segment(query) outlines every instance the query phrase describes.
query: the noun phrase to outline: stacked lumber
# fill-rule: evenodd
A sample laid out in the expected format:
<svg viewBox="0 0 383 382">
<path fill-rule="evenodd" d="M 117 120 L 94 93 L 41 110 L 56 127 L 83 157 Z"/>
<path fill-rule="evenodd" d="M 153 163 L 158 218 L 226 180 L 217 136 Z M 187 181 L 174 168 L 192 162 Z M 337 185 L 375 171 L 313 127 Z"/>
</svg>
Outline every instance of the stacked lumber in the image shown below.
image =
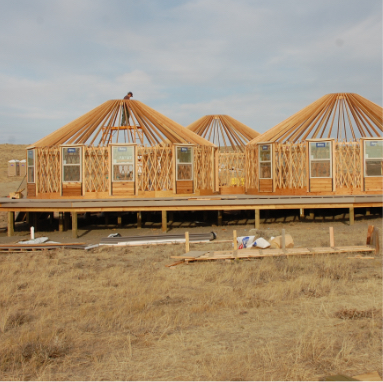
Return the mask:
<svg viewBox="0 0 383 382">
<path fill-rule="evenodd" d="M 114 237 L 102 238 L 99 245 L 122 246 L 132 246 L 153 244 L 170 243 L 185 243 L 186 239 L 184 234 L 167 234 L 163 235 L 156 235 L 136 236 L 118 237 Z M 215 239 L 217 235 L 213 232 L 208 233 L 198 233 L 189 235 L 189 241 L 194 242 L 207 242 Z"/>
</svg>

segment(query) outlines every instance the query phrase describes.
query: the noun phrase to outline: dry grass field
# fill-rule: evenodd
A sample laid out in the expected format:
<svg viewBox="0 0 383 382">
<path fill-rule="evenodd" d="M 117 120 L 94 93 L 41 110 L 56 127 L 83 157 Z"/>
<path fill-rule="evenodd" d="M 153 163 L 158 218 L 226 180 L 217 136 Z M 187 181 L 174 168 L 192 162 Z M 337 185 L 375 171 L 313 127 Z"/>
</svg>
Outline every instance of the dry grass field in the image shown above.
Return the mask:
<svg viewBox="0 0 383 382">
<path fill-rule="evenodd" d="M 27 253 L 0 253 L 0 380 L 320 380 L 324 375 L 345 374 L 350 376 L 378 370 L 382 374 L 382 253 L 377 254 L 373 260 L 348 259 L 356 254 L 308 257 L 272 258 L 227 262 L 223 261 L 190 263 L 168 268 L 164 266 L 175 261 L 169 256 L 183 254 L 183 245 L 165 245 L 128 248 L 100 247 L 86 252 L 79 250 L 61 250 Z M 353 227 L 345 220 L 325 216 L 314 222 L 297 222 L 290 216 L 271 219 L 267 223 L 262 219 L 262 229 L 279 230 L 283 228 L 293 236 L 296 246 L 328 246 L 328 227 L 334 226 L 336 245 L 361 245 L 365 243 L 368 224 L 382 225 L 381 215 L 366 217 L 358 213 Z M 114 230 L 110 229 L 94 229 L 81 223 L 78 242 L 96 243 Z M 225 227 L 214 227 L 219 239 L 232 238 L 232 229 L 237 229 L 239 235 L 248 234 L 251 225 L 226 221 Z M 149 223 L 141 230 L 132 229 L 127 216 L 124 222 L 125 227 L 117 230 L 124 236 L 159 233 L 160 223 Z M 61 242 L 73 242 L 70 231 L 62 233 L 52 231 L 36 233 Z M 19 227 L 14 238 L 0 232 L 0 244 L 27 238 L 28 233 Z M 171 233 L 212 231 L 211 227 L 186 228 L 176 224 Z M 192 249 L 230 249 L 230 244 L 192 244 Z"/>
</svg>

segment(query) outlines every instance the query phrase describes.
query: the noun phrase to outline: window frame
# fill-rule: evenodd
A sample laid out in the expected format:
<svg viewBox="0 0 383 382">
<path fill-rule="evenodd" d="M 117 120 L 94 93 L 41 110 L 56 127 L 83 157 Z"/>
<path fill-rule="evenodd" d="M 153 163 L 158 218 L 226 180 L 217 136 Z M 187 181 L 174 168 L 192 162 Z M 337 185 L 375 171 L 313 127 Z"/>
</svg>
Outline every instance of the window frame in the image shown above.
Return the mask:
<svg viewBox="0 0 383 382">
<path fill-rule="evenodd" d="M 309 178 L 312 179 L 332 179 L 333 177 L 333 141 L 331 140 L 311 140 L 307 143 L 309 143 Z M 312 151 L 311 145 L 315 143 L 316 144 L 321 143 L 325 143 L 323 144 L 329 143 L 330 145 L 330 151 L 329 149 L 330 154 L 330 158 L 322 159 L 312 159 L 311 156 L 311 149 Z M 312 168 L 311 166 L 312 162 L 329 162 L 330 164 L 330 175 L 321 177 L 316 176 L 312 176 Z"/>
<path fill-rule="evenodd" d="M 176 181 L 193 181 L 194 179 L 194 153 L 193 146 L 189 145 L 177 145 L 176 147 L 175 145 L 176 159 Z M 191 178 L 189 179 L 178 179 L 178 166 L 180 165 L 191 165 Z M 191 161 L 189 162 L 180 162 L 178 159 L 178 149 L 183 149 L 181 148 L 186 148 L 191 150 Z"/>
<path fill-rule="evenodd" d="M 259 179 L 273 179 L 273 145 L 274 144 L 265 142 L 266 143 L 259 143 L 258 146 L 258 163 Z M 270 163 L 270 177 L 261 177 L 261 163 Z M 270 152 L 270 160 L 261 160 L 261 150 L 263 149 L 262 146 L 269 146 Z"/>
<path fill-rule="evenodd" d="M 36 184 L 36 152 L 34 148 L 32 149 L 27 149 L 27 158 L 26 163 L 27 167 L 26 171 L 27 175 L 27 183 L 34 184 Z M 28 153 L 31 152 L 33 153 L 33 165 L 31 166 L 30 167 L 29 162 Z M 33 168 L 33 172 L 34 176 L 33 177 L 33 181 L 30 181 L 29 176 L 29 168 Z"/>
<path fill-rule="evenodd" d="M 364 168 L 363 173 L 364 171 L 364 177 L 366 178 L 383 177 L 383 173 L 382 175 L 367 175 L 367 161 L 383 161 L 383 156 L 378 158 L 366 158 L 366 143 L 369 142 L 382 142 L 383 145 L 383 140 L 381 139 L 363 139 L 363 162 Z"/>
<path fill-rule="evenodd" d="M 61 162 L 62 180 L 61 178 L 62 183 L 82 183 L 83 175 L 83 147 L 79 145 L 69 145 L 65 146 L 61 146 Z M 64 164 L 64 150 L 67 149 L 79 149 L 79 154 L 80 160 L 78 164 Z M 79 166 L 80 170 L 79 175 L 79 180 L 77 181 L 72 180 L 68 181 L 64 180 L 65 173 L 64 170 L 64 166 L 72 167 Z"/>
<path fill-rule="evenodd" d="M 137 174 L 136 173 L 136 144 L 114 144 L 109 146 L 111 146 L 111 181 L 112 183 L 119 182 L 135 182 Z M 114 149 L 117 148 L 122 148 L 124 147 L 132 147 L 133 151 L 132 156 L 132 161 L 130 162 L 126 161 L 119 164 L 114 164 Z M 133 167 L 133 179 L 131 180 L 126 179 L 116 180 L 114 178 L 114 166 L 117 165 L 132 165 Z"/>
</svg>

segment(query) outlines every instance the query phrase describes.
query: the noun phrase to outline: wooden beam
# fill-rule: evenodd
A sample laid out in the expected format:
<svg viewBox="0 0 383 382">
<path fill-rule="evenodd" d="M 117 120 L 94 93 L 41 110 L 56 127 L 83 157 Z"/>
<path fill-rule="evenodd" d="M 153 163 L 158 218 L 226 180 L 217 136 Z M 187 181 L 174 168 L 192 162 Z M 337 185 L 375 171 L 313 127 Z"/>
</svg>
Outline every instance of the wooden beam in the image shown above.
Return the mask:
<svg viewBox="0 0 383 382">
<path fill-rule="evenodd" d="M 350 225 L 353 225 L 354 223 L 354 207 L 350 207 L 349 210 L 349 221 Z"/>
<path fill-rule="evenodd" d="M 167 212 L 166 210 L 162 210 L 162 230 L 163 232 L 167 232 Z"/>
<path fill-rule="evenodd" d="M 78 238 L 78 230 L 77 226 L 78 222 L 77 217 L 77 212 L 72 212 L 72 237 L 74 238 Z"/>
<path fill-rule="evenodd" d="M 334 235 L 334 231 L 333 227 L 329 227 L 330 241 L 330 247 L 333 247 L 331 248 L 335 247 Z"/>
<path fill-rule="evenodd" d="M 255 211 L 255 228 L 258 229 L 260 228 L 260 211 L 261 210 L 257 209 Z"/>
<path fill-rule="evenodd" d="M 14 235 L 14 212 L 8 212 L 8 227 L 7 236 L 10 237 Z"/>
</svg>

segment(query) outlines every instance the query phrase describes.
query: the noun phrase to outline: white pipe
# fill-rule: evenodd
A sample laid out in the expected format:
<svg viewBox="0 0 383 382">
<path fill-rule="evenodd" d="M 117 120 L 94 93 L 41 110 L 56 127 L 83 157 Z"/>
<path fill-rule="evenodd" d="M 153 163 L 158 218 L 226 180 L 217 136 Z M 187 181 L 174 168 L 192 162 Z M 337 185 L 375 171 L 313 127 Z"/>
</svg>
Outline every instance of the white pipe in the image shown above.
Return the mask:
<svg viewBox="0 0 383 382">
<path fill-rule="evenodd" d="M 34 240 L 35 239 L 35 235 L 34 228 L 33 226 L 31 227 L 30 228 L 30 232 L 31 240 Z"/>
</svg>

